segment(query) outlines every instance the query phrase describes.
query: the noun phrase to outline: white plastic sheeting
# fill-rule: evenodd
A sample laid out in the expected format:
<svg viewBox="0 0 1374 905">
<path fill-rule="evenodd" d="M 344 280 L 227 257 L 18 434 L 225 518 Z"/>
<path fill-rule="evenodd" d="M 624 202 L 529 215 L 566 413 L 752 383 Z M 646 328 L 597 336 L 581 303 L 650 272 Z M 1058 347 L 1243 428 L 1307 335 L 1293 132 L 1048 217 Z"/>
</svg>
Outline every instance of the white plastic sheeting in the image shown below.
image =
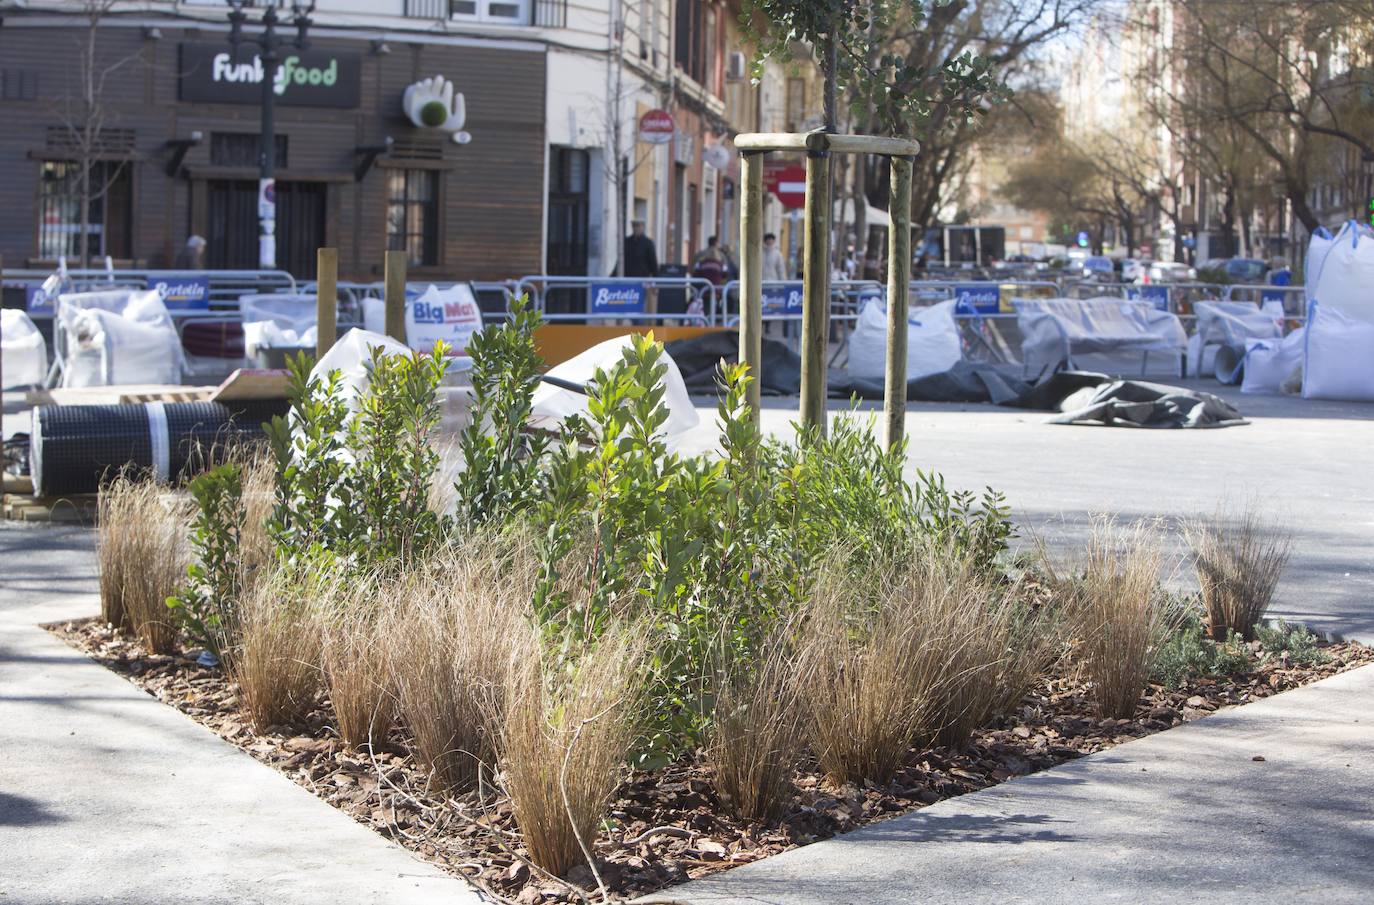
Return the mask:
<svg viewBox="0 0 1374 905">
<path fill-rule="evenodd" d="M 906 369 L 908 381 L 949 370 L 962 358 L 962 343 L 954 314 L 957 301 L 949 300 L 927 307 L 911 307 L 908 316 L 908 347 Z M 852 377 L 882 379 L 885 373 L 887 337 L 887 307 L 884 299 L 870 299 L 861 310 L 849 340 L 848 374 Z"/>
<path fill-rule="evenodd" d="M 1308 274 L 1308 302 L 1318 302 L 1329 311 L 1337 311 L 1361 321 L 1374 323 L 1374 228 L 1349 220 L 1330 242 L 1315 236 L 1309 245 L 1309 266 L 1316 265 L 1315 276 Z"/>
<path fill-rule="evenodd" d="M 322 379 L 332 371 L 339 370 L 341 377 L 340 389 L 350 411 L 357 411 L 359 398 L 366 392 L 369 383 L 367 364 L 371 361 L 374 348 L 380 348 L 383 356 L 411 354 L 411 350 L 403 344 L 383 334 L 354 328 L 348 331 L 314 365 L 310 373 L 310 379 Z"/>
<path fill-rule="evenodd" d="M 631 344 L 633 337 L 627 335 L 605 341 L 550 369 L 549 376 L 583 386 L 590 382 L 597 369 L 610 370 L 623 356 L 624 350 Z M 666 436 L 671 437 L 696 427 L 701 420 L 691 400 L 678 367 L 666 351 L 661 357 L 667 368 L 663 379 L 664 403 L 668 410 L 668 416 L 663 429 Z M 588 414 L 587 395 L 542 382 L 533 398 L 533 420 L 538 426 L 553 429 L 571 414 Z"/>
<path fill-rule="evenodd" d="M 317 301 L 315 295 L 283 293 L 250 294 L 240 297 L 240 308 L 243 324 L 246 354 L 251 357 L 264 348 L 315 346 L 317 335 Z"/>
<path fill-rule="evenodd" d="M 442 289 L 431 283 L 421 295 L 406 301 L 406 329 L 407 343 L 411 348 L 427 352 L 432 350 L 437 341 L 442 341 L 450 347 L 453 354 L 462 355 L 472 335 L 483 327 L 482 315 L 471 286 L 466 283 L 458 283 Z M 371 332 L 385 333 L 385 306 L 381 299 L 367 298 L 362 301 L 364 328 Z"/>
<path fill-rule="evenodd" d="M 1019 327 L 1023 337 L 1022 350 L 1024 369 L 1031 376 L 1047 373 L 1063 363 L 1070 367 L 1146 373 L 1152 365 L 1165 368 L 1175 375 L 1179 374 L 1188 336 L 1176 315 L 1155 308 L 1152 302 L 1104 298 L 1089 299 L 1016 299 L 1013 303 L 1017 311 Z"/>
<path fill-rule="evenodd" d="M 0 309 L 0 355 L 3 359 L 3 388 L 40 385 L 44 382 L 48 369 L 48 358 L 44 338 L 25 311 L 17 309 Z"/>
<path fill-rule="evenodd" d="M 1303 374 L 1303 398 L 1356 401 L 1374 401 L 1374 320 L 1364 320 L 1314 299 L 1309 305 L 1309 316 L 1306 329 Z"/>
<path fill-rule="evenodd" d="M 138 384 L 176 384 L 181 382 L 184 360 L 180 339 L 158 291 L 115 290 L 90 293 L 62 294 L 58 299 L 56 328 L 62 335 L 64 350 L 63 387 L 77 387 Z"/>
<path fill-rule="evenodd" d="M 1218 380 L 1227 383 L 1235 383 L 1234 374 L 1229 368 L 1224 374 L 1214 366 L 1218 347 L 1228 347 L 1243 353 L 1252 340 L 1276 340 L 1282 337 L 1282 320 L 1253 303 L 1224 301 L 1199 302 L 1194 303 L 1194 312 L 1197 318 L 1195 331 L 1188 344 L 1188 359 L 1190 375 L 1196 377 L 1215 374 Z"/>
<path fill-rule="evenodd" d="M 1244 363 L 1241 392 L 1247 394 L 1265 394 L 1274 395 L 1286 392 L 1285 387 L 1300 385 L 1305 341 L 1305 330 L 1301 328 L 1280 339 L 1262 339 L 1252 340 L 1248 343 Z"/>
</svg>

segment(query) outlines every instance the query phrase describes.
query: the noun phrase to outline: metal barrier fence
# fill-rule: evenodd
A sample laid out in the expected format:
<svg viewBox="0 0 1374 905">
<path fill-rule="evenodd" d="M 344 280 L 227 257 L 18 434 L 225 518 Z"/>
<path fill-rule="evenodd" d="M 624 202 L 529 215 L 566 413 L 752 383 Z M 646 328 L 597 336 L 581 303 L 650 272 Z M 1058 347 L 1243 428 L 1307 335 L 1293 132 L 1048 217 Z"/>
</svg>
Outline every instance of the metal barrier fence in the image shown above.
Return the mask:
<svg viewBox="0 0 1374 905">
<path fill-rule="evenodd" d="M 297 280 L 287 271 L 188 270 L 88 269 L 46 271 L 27 269 L 7 269 L 4 274 L 4 287 L 24 289 L 27 295 L 26 306 L 34 320 L 53 318 L 53 296 L 62 292 L 96 291 L 114 288 L 156 288 L 159 283 L 172 286 L 178 283 L 198 285 L 205 282 L 205 308 L 169 306 L 169 314 L 174 318 L 216 316 L 234 309 L 239 298 L 247 294 L 297 291 Z M 54 277 L 58 285 L 56 293 L 43 293 L 43 283 Z"/>
<path fill-rule="evenodd" d="M 595 322 L 608 321 L 697 323 L 708 326 L 717 323 L 718 305 L 717 287 L 709 280 L 697 277 L 613 277 L 530 275 L 514 281 L 514 292 L 527 294 L 536 309 L 547 322 Z M 566 311 L 549 310 L 551 297 Z"/>
</svg>

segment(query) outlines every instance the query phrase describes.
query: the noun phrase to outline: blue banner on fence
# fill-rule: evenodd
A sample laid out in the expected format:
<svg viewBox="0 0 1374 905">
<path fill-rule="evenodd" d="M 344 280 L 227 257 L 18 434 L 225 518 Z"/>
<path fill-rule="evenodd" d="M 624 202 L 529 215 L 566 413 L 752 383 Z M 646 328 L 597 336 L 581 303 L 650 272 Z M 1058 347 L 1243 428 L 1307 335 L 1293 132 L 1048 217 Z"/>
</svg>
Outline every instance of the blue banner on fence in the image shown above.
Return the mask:
<svg viewBox="0 0 1374 905">
<path fill-rule="evenodd" d="M 54 314 L 55 295 L 51 295 L 44 289 L 42 281 L 30 281 L 25 285 L 26 297 L 26 309 L 31 314 L 50 315 Z"/>
<path fill-rule="evenodd" d="M 799 282 L 788 282 L 762 286 L 762 312 L 767 315 L 786 314 L 800 314 L 803 310 L 803 284 Z"/>
<path fill-rule="evenodd" d="M 646 292 L 644 283 L 603 282 L 592 282 L 589 287 L 589 306 L 591 313 L 612 314 L 643 313 L 646 309 Z"/>
<path fill-rule="evenodd" d="M 1162 311 L 1168 311 L 1170 304 L 1170 292 L 1169 287 L 1160 285 L 1145 285 L 1126 289 L 1126 295 L 1128 299 L 1148 301 L 1153 302 L 1155 308 Z"/>
<path fill-rule="evenodd" d="M 188 273 L 189 274 L 166 274 L 146 277 L 145 289 L 156 289 L 161 293 L 165 306 L 170 310 L 205 310 L 209 308 L 210 296 L 210 281 L 208 276 Z"/>
<path fill-rule="evenodd" d="M 965 310 L 971 309 L 980 314 L 995 314 L 999 312 L 1000 294 L 1000 287 L 995 285 L 955 285 L 954 290 L 954 296 L 959 303 L 958 308 Z"/>
</svg>

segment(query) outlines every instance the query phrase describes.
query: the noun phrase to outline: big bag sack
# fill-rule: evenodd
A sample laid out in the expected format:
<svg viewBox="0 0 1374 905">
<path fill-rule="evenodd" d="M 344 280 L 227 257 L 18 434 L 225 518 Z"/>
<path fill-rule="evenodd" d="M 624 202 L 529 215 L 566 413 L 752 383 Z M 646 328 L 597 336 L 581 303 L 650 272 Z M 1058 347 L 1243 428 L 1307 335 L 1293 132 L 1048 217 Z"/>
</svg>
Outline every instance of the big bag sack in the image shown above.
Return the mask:
<svg viewBox="0 0 1374 905">
<path fill-rule="evenodd" d="M 1309 304 L 1308 321 L 1305 334 L 1303 398 L 1351 401 L 1374 401 L 1374 320 L 1361 320 L 1313 299 Z"/>
<path fill-rule="evenodd" d="M 1308 300 L 1319 302 L 1328 312 L 1338 311 L 1364 322 L 1374 322 L 1374 229 L 1350 220 L 1343 227 L 1317 265 L 1315 285 L 1309 275 Z"/>
</svg>

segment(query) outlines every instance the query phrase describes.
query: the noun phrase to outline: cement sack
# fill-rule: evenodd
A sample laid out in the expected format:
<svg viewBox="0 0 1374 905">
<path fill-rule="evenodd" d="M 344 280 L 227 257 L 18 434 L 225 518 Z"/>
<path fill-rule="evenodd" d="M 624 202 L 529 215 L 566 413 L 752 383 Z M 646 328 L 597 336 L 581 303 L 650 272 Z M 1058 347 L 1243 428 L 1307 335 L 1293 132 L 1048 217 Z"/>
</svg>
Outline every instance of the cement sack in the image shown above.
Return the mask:
<svg viewBox="0 0 1374 905">
<path fill-rule="evenodd" d="M 1305 338 L 1305 330 L 1301 328 L 1281 339 L 1255 339 L 1248 343 L 1242 369 L 1243 375 L 1240 391 L 1245 394 L 1257 394 L 1276 395 L 1283 393 L 1285 385 L 1291 383 L 1296 374 L 1300 382 Z"/>
<path fill-rule="evenodd" d="M 413 349 L 427 352 L 432 350 L 436 342 L 441 340 L 449 346 L 452 355 L 463 355 L 470 337 L 482 328 L 483 322 L 480 308 L 470 285 L 466 283 L 458 283 L 443 289 L 432 284 L 419 296 L 406 301 L 406 328 L 407 344 Z M 381 299 L 367 298 L 362 301 L 364 326 L 370 332 L 385 333 L 385 305 Z"/>
<path fill-rule="evenodd" d="M 182 376 L 184 357 L 179 336 L 157 290 L 142 292 L 106 293 L 86 293 L 59 296 L 57 329 L 63 332 L 65 347 L 64 387 L 80 387 L 143 384 L 180 384 Z"/>
<path fill-rule="evenodd" d="M 1220 348 L 1232 348 L 1242 356 L 1251 340 L 1278 339 L 1282 337 L 1282 318 L 1249 302 L 1214 301 L 1200 302 L 1194 304 L 1194 312 L 1197 318 L 1195 331 L 1188 344 L 1188 361 L 1190 377 L 1212 376 L 1224 383 L 1235 383 L 1237 375 L 1234 368 L 1217 367 L 1216 355 Z"/>
<path fill-rule="evenodd" d="M 48 371 L 48 358 L 44 338 L 24 310 L 4 308 L 0 310 L 0 365 L 3 369 L 3 388 L 43 385 Z"/>
<path fill-rule="evenodd" d="M 1354 401 L 1374 401 L 1374 320 L 1361 320 L 1319 301 L 1310 303 L 1305 337 L 1303 363 L 1303 398 Z"/>
<path fill-rule="evenodd" d="M 948 371 L 962 359 L 962 342 L 954 314 L 957 301 L 947 300 L 928 307 L 912 307 L 908 314 L 908 342 L 906 373 L 908 381 Z M 885 373 L 887 338 L 887 313 L 885 300 L 874 298 L 865 303 L 859 314 L 849 341 L 848 375 L 853 378 L 883 378 Z"/>
<path fill-rule="evenodd" d="M 1315 287 L 1309 294 L 1309 302 L 1319 302 L 1326 311 L 1339 311 L 1357 320 L 1374 323 L 1374 229 L 1351 220 L 1341 229 L 1318 265 Z"/>
<path fill-rule="evenodd" d="M 583 387 L 591 381 L 597 369 L 609 370 L 623 358 L 625 349 L 631 345 L 632 337 L 627 335 L 605 341 L 550 369 L 548 376 Z M 663 403 L 669 412 L 663 430 L 665 436 L 672 437 L 696 427 L 701 420 L 691 400 L 678 367 L 670 355 L 665 352 L 662 359 L 667 368 L 661 385 L 664 389 Z M 540 427 L 555 431 L 570 414 L 587 415 L 587 395 L 544 382 L 536 389 L 533 399 L 533 422 Z"/>
</svg>

